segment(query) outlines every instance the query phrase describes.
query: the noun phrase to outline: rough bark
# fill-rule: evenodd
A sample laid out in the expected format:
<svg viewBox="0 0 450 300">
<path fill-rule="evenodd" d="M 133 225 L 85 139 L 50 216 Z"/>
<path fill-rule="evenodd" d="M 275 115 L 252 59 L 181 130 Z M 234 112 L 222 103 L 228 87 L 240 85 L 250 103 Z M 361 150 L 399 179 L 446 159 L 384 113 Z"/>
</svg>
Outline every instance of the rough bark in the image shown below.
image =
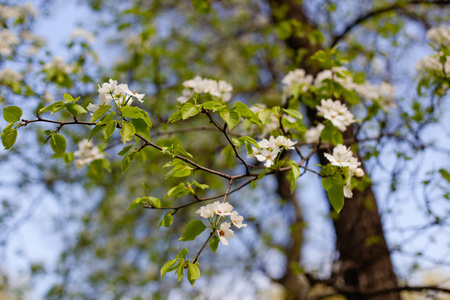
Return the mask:
<svg viewBox="0 0 450 300">
<path fill-rule="evenodd" d="M 378 300 L 397 300 L 401 299 L 399 291 L 393 292 L 381 295 L 364 296 L 363 293 L 373 290 L 389 289 L 398 286 L 389 251 L 387 247 L 377 206 L 376 199 L 370 186 L 363 191 L 354 191 L 353 199 L 347 199 L 343 209 L 334 223 L 337 240 L 337 248 L 340 254 L 338 263 L 340 267 L 334 282 L 343 281 L 345 289 L 353 290 L 357 293 L 346 293 L 347 299 Z M 291 0 L 283 0 L 279 1 L 269 1 L 273 13 L 272 18 L 274 23 L 285 20 L 295 19 L 303 24 L 307 24 L 306 28 L 313 28 L 304 12 L 301 1 Z M 286 40 L 286 45 L 294 51 L 301 49 L 308 49 L 305 59 L 297 66 L 304 69 L 310 74 L 317 74 L 318 70 L 307 64 L 307 59 L 319 48 L 310 44 L 306 38 L 291 37 Z M 317 118 L 315 110 L 310 110 L 309 115 L 312 121 Z M 345 138 L 355 138 L 351 129 L 345 133 Z M 319 156 L 322 164 L 328 163 L 321 152 Z M 285 286 L 287 290 L 293 291 L 292 287 Z"/>
</svg>

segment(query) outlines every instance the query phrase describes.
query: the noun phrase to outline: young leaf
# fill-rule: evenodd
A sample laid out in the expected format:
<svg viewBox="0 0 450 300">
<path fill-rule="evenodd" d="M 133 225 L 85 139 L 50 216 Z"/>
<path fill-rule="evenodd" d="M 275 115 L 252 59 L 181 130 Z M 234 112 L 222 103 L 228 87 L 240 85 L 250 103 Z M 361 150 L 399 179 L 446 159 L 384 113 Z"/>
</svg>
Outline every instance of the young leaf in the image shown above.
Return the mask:
<svg viewBox="0 0 450 300">
<path fill-rule="evenodd" d="M 77 102 L 80 98 L 81 97 L 73 98 L 74 97 L 67 93 L 66 94 L 65 92 L 64 97 L 65 103 L 73 103 Z"/>
<path fill-rule="evenodd" d="M 150 130 L 149 126 L 145 121 L 144 119 L 140 118 L 138 119 L 131 119 L 131 122 L 135 128 L 136 132 L 137 133 L 141 135 L 149 141 L 150 141 Z"/>
<path fill-rule="evenodd" d="M 230 130 L 239 123 L 241 117 L 239 113 L 235 111 L 223 110 L 220 113 L 220 115 L 225 122 L 227 123 L 228 127 Z"/>
<path fill-rule="evenodd" d="M 121 166 L 121 170 L 123 175 L 124 175 L 128 168 L 131 161 L 134 157 L 134 153 L 132 153 L 127 155 L 122 159 Z"/>
<path fill-rule="evenodd" d="M 196 115 L 200 112 L 200 106 L 197 106 L 189 102 L 188 102 L 184 104 L 181 109 L 182 119 L 185 120 Z"/>
<path fill-rule="evenodd" d="M 190 158 L 194 158 L 193 157 L 190 153 L 188 153 L 179 143 L 176 148 L 178 153 L 182 154 L 183 155 Z"/>
<path fill-rule="evenodd" d="M 114 132 L 116 127 L 117 127 L 117 121 L 114 120 L 114 121 L 109 122 L 108 124 L 104 126 L 103 131 L 103 133 L 105 137 L 105 141 L 108 141 L 110 137 L 111 137 Z"/>
<path fill-rule="evenodd" d="M 126 142 L 130 141 L 133 137 L 136 132 L 135 127 L 130 123 L 128 123 L 124 120 L 122 120 L 122 127 L 120 131 L 121 136 L 122 136 L 123 143 L 126 144 Z"/>
<path fill-rule="evenodd" d="M 213 235 L 209 241 L 209 245 L 213 253 L 215 253 L 218 247 L 219 241 L 220 241 L 219 237 L 218 237 L 214 235 L 214 237 Z"/>
<path fill-rule="evenodd" d="M 88 139 L 89 142 L 93 137 L 104 129 L 103 126 L 99 125 L 95 125 L 93 129 L 90 132 Z"/>
<path fill-rule="evenodd" d="M 322 184 L 327 193 L 330 202 L 332 206 L 337 213 L 339 213 L 343 207 L 344 203 L 344 198 L 343 189 L 344 185 L 338 180 L 337 176 L 341 176 L 337 173 L 336 176 L 330 177 L 326 177 L 322 179 Z"/>
<path fill-rule="evenodd" d="M 298 111 L 293 109 L 283 109 L 283 111 L 287 113 L 289 115 L 299 120 L 302 120 L 303 118 L 302 114 Z"/>
<path fill-rule="evenodd" d="M 258 125 L 261 125 L 261 123 L 257 115 L 246 105 L 239 101 L 235 103 L 234 108 L 244 119 L 248 119 L 252 122 Z"/>
<path fill-rule="evenodd" d="M 53 134 L 50 140 L 50 145 L 52 149 L 57 155 L 61 155 L 65 152 L 66 148 L 66 142 L 65 137 L 59 134 Z"/>
<path fill-rule="evenodd" d="M 169 227 L 173 222 L 173 217 L 171 211 L 169 211 L 160 222 L 158 226 L 159 227 L 163 226 L 165 227 Z"/>
<path fill-rule="evenodd" d="M 200 276 L 200 271 L 198 267 L 190 262 L 189 261 L 187 277 L 189 282 L 190 282 L 192 286 L 193 286 L 195 282 Z"/>
<path fill-rule="evenodd" d="M 79 114 L 83 114 L 88 112 L 85 108 L 78 104 L 74 103 L 67 103 L 66 102 L 65 107 L 69 112 L 71 115 L 76 116 Z"/>
<path fill-rule="evenodd" d="M 120 156 L 122 156 L 126 155 L 133 146 L 133 144 L 131 145 L 126 146 L 117 154 Z"/>
<path fill-rule="evenodd" d="M 205 184 L 201 184 L 194 180 L 193 183 L 194 184 L 199 188 L 203 190 L 207 189 L 208 187 L 209 189 L 209 186 Z"/>
<path fill-rule="evenodd" d="M 121 109 L 122 115 L 123 117 L 127 117 L 133 119 L 135 119 L 143 117 L 143 115 L 140 110 L 136 107 L 128 106 L 126 106 Z"/>
<path fill-rule="evenodd" d="M 193 240 L 207 228 L 203 223 L 202 221 L 198 220 L 194 220 L 187 224 L 187 225 L 179 241 L 188 241 Z"/>
<path fill-rule="evenodd" d="M 6 121 L 10 123 L 18 122 L 23 114 L 22 109 L 16 106 L 8 106 L 3 109 L 3 116 L 5 120 Z"/>
<path fill-rule="evenodd" d="M 140 207 L 145 204 L 147 204 L 146 201 L 146 197 L 141 197 L 136 199 L 131 203 L 127 209 L 128 210 L 134 209 L 135 208 Z"/>
<path fill-rule="evenodd" d="M 3 131 L 1 134 L 2 143 L 4 147 L 5 150 L 9 150 L 15 143 L 17 138 L 17 130 L 11 127 L 15 124 L 11 123 L 3 130 Z"/>
<path fill-rule="evenodd" d="M 165 263 L 162 267 L 160 271 L 161 276 L 161 280 L 167 272 L 169 272 L 172 267 L 176 264 L 177 260 L 175 259 L 170 261 L 169 261 Z"/>
<path fill-rule="evenodd" d="M 189 252 L 189 250 L 185 248 L 183 249 L 176 255 L 176 259 L 180 260 L 184 260 L 186 256 Z"/>
<path fill-rule="evenodd" d="M 97 120 L 113 106 L 107 105 L 101 105 L 93 114 L 91 118 L 90 122 L 95 122 Z"/>
</svg>

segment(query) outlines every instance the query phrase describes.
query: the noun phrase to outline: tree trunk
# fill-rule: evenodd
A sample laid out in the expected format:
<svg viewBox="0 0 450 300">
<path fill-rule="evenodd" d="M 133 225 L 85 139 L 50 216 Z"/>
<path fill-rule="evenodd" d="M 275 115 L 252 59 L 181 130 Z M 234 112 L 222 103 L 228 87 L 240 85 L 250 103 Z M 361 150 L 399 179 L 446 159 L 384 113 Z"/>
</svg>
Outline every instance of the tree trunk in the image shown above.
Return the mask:
<svg viewBox="0 0 450 300">
<path fill-rule="evenodd" d="M 354 191 L 353 199 L 346 199 L 344 207 L 334 222 L 337 241 L 337 248 L 340 254 L 338 262 L 339 268 L 336 278 L 332 278 L 331 282 L 343 281 L 343 285 L 336 283 L 336 288 L 350 300 L 358 299 L 367 300 L 401 300 L 400 293 L 394 292 L 372 296 L 364 294 L 370 291 L 388 289 L 398 286 L 397 279 L 394 272 L 389 251 L 385 239 L 375 197 L 371 187 L 367 187 L 364 191 Z M 303 10 L 301 1 L 291 0 L 269 0 L 272 11 L 272 19 L 274 23 L 291 19 L 295 19 L 305 25 L 304 30 L 314 29 Z M 320 71 L 307 64 L 308 58 L 318 50 L 317 46 L 311 45 L 306 37 L 301 38 L 292 36 L 286 40 L 286 45 L 294 51 L 305 48 L 308 52 L 298 67 L 305 69 L 308 74 L 316 74 Z M 354 140 L 353 130 L 351 128 L 344 134 L 344 138 Z M 311 110 L 307 113 L 312 121 L 317 118 L 315 110 Z M 322 164 L 328 163 L 321 151 L 319 158 Z M 292 291 L 291 287 L 286 286 L 287 290 Z"/>
</svg>

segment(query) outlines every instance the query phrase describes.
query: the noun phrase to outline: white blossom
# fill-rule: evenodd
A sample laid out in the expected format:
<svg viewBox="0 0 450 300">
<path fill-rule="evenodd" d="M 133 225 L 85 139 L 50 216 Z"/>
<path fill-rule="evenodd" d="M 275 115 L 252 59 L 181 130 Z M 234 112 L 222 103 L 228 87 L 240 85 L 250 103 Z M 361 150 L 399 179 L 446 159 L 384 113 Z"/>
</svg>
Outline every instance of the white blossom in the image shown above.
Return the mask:
<svg viewBox="0 0 450 300">
<path fill-rule="evenodd" d="M 87 165 L 88 165 L 93 161 L 98 159 L 102 159 L 104 158 L 104 154 L 100 152 L 99 148 L 97 146 L 93 146 L 93 145 L 92 141 L 88 141 L 87 139 L 82 139 L 78 144 L 79 149 L 74 152 L 75 159 L 76 157 L 75 164 L 77 169 L 80 169 Z"/>
<path fill-rule="evenodd" d="M 82 28 L 78 27 L 72 31 L 72 32 L 69 38 L 70 43 L 71 42 L 78 38 L 80 38 L 87 41 L 88 42 L 92 43 L 96 40 L 95 39 L 94 35 L 90 32 Z"/>
<path fill-rule="evenodd" d="M 450 45 L 450 26 L 448 25 L 441 25 L 438 27 L 432 28 L 427 32 L 426 37 L 428 39 L 435 45 L 449 47 Z"/>
<path fill-rule="evenodd" d="M 222 101 L 226 102 L 230 100 L 232 95 L 231 93 L 232 89 L 231 85 L 225 81 L 221 80 L 219 82 L 215 80 L 209 79 L 204 79 L 199 76 L 197 76 L 190 80 L 183 82 L 183 86 L 188 89 L 187 90 L 192 89 L 193 92 L 201 94 L 202 93 L 207 93 L 211 95 L 222 99 Z M 183 96 L 177 98 L 177 101 L 184 103 L 190 99 L 186 97 L 190 94 L 184 89 L 183 92 Z"/>
<path fill-rule="evenodd" d="M 322 99 L 321 106 L 315 106 L 318 111 L 318 115 L 322 116 L 326 119 L 330 120 L 333 124 L 335 126 L 341 131 L 345 131 L 349 125 L 355 122 L 354 116 L 348 109 L 345 104 L 342 104 L 339 100 L 334 101 L 331 99 L 326 100 Z"/>
<path fill-rule="evenodd" d="M 99 104 L 94 104 L 90 103 L 87 108 L 87 109 L 94 113 L 99 107 L 101 105 L 105 104 L 109 105 L 113 101 L 120 108 L 126 105 L 129 106 L 133 101 L 133 99 L 136 99 L 142 103 L 143 102 L 142 98 L 146 95 L 144 94 L 139 94 L 129 89 L 127 84 L 120 84 L 115 80 L 109 79 L 109 81 L 104 83 L 100 86 L 98 84 L 99 100 Z"/>
<path fill-rule="evenodd" d="M 313 127 L 306 131 L 305 135 L 305 139 L 306 143 L 318 143 L 320 138 L 320 137 L 322 130 L 326 127 L 321 123 L 320 122 L 317 126 Z"/>
<path fill-rule="evenodd" d="M 231 225 L 229 222 L 223 222 L 220 226 L 220 230 L 217 231 L 220 241 L 223 245 L 228 245 L 228 239 L 230 239 L 234 237 L 234 231 L 230 229 Z"/>
<path fill-rule="evenodd" d="M 8 56 L 12 54 L 13 48 L 16 45 L 20 43 L 19 37 L 8 29 L 1 29 L 0 32 L 0 55 L 4 55 Z"/>
<path fill-rule="evenodd" d="M 182 103 L 186 103 L 194 94 L 194 92 L 192 90 L 188 89 L 183 89 L 182 94 L 182 96 L 179 96 L 177 99 L 178 102 Z"/>
<path fill-rule="evenodd" d="M 261 149 L 253 148 L 253 154 L 247 157 L 256 157 L 259 162 L 265 162 L 265 167 L 270 167 L 274 164 L 274 160 L 283 149 L 294 149 L 293 145 L 297 144 L 289 139 L 288 139 L 283 136 L 279 136 L 275 139 L 272 135 L 269 139 L 262 139 L 258 144 Z"/>
<path fill-rule="evenodd" d="M 215 214 L 219 215 L 220 216 L 225 216 L 230 215 L 233 208 L 233 206 L 227 202 L 222 203 L 218 202 L 214 202 L 216 203 L 213 203 L 213 207 Z"/>
<path fill-rule="evenodd" d="M 213 217 L 215 212 L 214 211 L 213 206 L 212 204 L 208 204 L 208 205 L 200 207 L 200 209 L 195 212 L 200 215 L 202 217 L 208 219 L 206 218 L 211 218 Z"/>
<path fill-rule="evenodd" d="M 444 66 L 439 57 L 444 56 L 444 52 L 440 52 L 435 54 L 422 58 L 415 64 L 415 68 L 419 75 L 419 76 L 423 77 L 428 76 L 432 76 L 443 77 L 444 73 L 448 75 L 450 72 L 450 57 L 448 55 Z"/>
<path fill-rule="evenodd" d="M 244 218 L 237 213 L 239 212 L 233 211 L 230 216 L 231 222 L 232 220 L 233 225 L 240 229 L 240 228 L 245 227 L 247 227 L 247 224 L 243 224 L 243 222 Z"/>
<path fill-rule="evenodd" d="M 338 144 L 333 150 L 333 155 L 326 153 L 324 154 L 326 158 L 330 161 L 331 165 L 342 167 L 348 167 L 348 173 L 347 180 L 346 184 L 344 188 L 344 195 L 346 198 L 350 198 L 354 195 L 351 190 L 351 179 L 355 174 L 358 178 L 364 176 L 364 172 L 362 168 L 358 168 L 361 164 L 353 155 L 352 151 L 348 148 L 341 144 Z"/>
<path fill-rule="evenodd" d="M 48 62 L 44 64 L 44 69 L 47 70 L 52 69 L 54 68 L 59 70 L 64 73 L 72 73 L 75 68 L 75 64 L 71 64 L 69 65 L 65 63 L 62 57 L 58 56 L 54 56 L 52 61 Z"/>
<path fill-rule="evenodd" d="M 307 75 L 305 74 L 305 70 L 301 69 L 296 69 L 292 71 L 291 71 L 282 79 L 282 83 L 284 86 L 284 94 L 288 96 L 292 94 L 294 89 L 298 87 L 301 87 L 301 92 L 306 92 L 313 81 L 313 79 L 312 75 Z"/>
<path fill-rule="evenodd" d="M 314 81 L 314 85 L 319 86 L 320 86 L 324 85 L 323 81 L 329 79 L 334 81 L 338 83 L 344 87 L 345 89 L 350 90 L 354 89 L 356 84 L 353 82 L 353 78 L 347 73 L 349 72 L 346 68 L 342 67 L 334 67 L 333 69 L 329 70 L 325 70 L 321 72 L 318 73 Z"/>
<path fill-rule="evenodd" d="M 4 82 L 5 83 L 11 83 L 19 81 L 23 79 L 23 75 L 20 73 L 8 67 L 4 68 L 6 69 L 0 70 L 0 81 Z"/>
</svg>

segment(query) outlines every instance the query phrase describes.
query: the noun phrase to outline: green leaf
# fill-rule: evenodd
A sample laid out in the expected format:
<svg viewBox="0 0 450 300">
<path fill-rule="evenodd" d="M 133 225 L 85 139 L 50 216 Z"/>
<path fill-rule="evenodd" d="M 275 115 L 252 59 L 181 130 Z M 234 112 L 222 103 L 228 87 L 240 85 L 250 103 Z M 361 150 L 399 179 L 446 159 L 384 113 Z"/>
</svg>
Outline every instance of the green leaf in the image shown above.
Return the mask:
<svg viewBox="0 0 450 300">
<path fill-rule="evenodd" d="M 192 3 L 196 12 L 201 14 L 205 14 L 210 12 L 211 8 L 209 1 L 205 0 L 192 0 Z"/>
<path fill-rule="evenodd" d="M 160 271 L 161 276 L 161 280 L 163 278 L 166 273 L 170 271 L 170 270 L 177 262 L 177 260 L 175 259 L 170 261 L 169 261 L 165 263 L 162 267 Z"/>
<path fill-rule="evenodd" d="M 23 114 L 23 112 L 21 108 L 17 106 L 8 106 L 3 109 L 3 116 L 5 120 L 6 121 L 10 123 L 18 122 Z"/>
<path fill-rule="evenodd" d="M 169 123 L 173 123 L 182 119 L 182 115 L 181 110 L 179 110 L 170 115 L 168 121 Z"/>
<path fill-rule="evenodd" d="M 343 192 L 344 184 L 340 183 L 340 178 L 338 178 L 339 174 L 335 174 L 335 176 L 326 177 L 322 179 L 322 184 L 327 193 L 329 201 L 336 212 L 339 213 L 343 207 L 344 205 L 344 196 Z"/>
<path fill-rule="evenodd" d="M 444 179 L 448 182 L 450 183 L 450 173 L 448 172 L 444 169 L 439 169 L 439 172 Z"/>
<path fill-rule="evenodd" d="M 228 127 L 230 130 L 236 125 L 239 123 L 241 117 L 239 113 L 235 111 L 224 110 L 220 112 L 220 115 L 225 122 L 227 123 Z"/>
<path fill-rule="evenodd" d="M 133 146 L 133 144 L 131 145 L 126 146 L 117 154 L 120 156 L 122 156 L 126 155 Z"/>
<path fill-rule="evenodd" d="M 215 253 L 218 247 L 219 241 L 220 241 L 219 237 L 218 237 L 214 235 L 215 236 L 212 236 L 208 243 L 213 253 Z"/>
<path fill-rule="evenodd" d="M 178 276 L 178 282 L 180 282 L 184 273 L 184 262 L 185 261 L 181 262 L 176 271 L 176 273 Z"/>
<path fill-rule="evenodd" d="M 189 250 L 185 248 L 183 249 L 176 255 L 176 259 L 180 260 L 184 260 L 186 256 L 189 252 Z"/>
<path fill-rule="evenodd" d="M 17 138 L 17 130 L 11 127 L 15 124 L 14 123 L 10 123 L 9 125 L 5 127 L 1 134 L 2 143 L 4 147 L 5 150 L 9 150 L 15 143 Z"/>
<path fill-rule="evenodd" d="M 343 139 L 342 134 L 331 122 L 326 122 L 328 123 L 322 131 L 320 136 L 322 140 L 330 143 L 334 145 L 335 146 L 343 143 Z"/>
<path fill-rule="evenodd" d="M 193 286 L 195 282 L 200 276 L 200 271 L 198 267 L 190 262 L 189 261 L 187 277 L 189 282 L 190 282 L 192 286 Z"/>
<path fill-rule="evenodd" d="M 298 111 L 293 109 L 283 109 L 283 111 L 287 113 L 289 115 L 299 120 L 302 120 L 303 118 L 302 114 Z"/>
<path fill-rule="evenodd" d="M 109 105 L 101 105 L 93 114 L 91 118 L 90 122 L 95 122 L 97 120 L 105 113 L 111 108 L 113 107 Z"/>
<path fill-rule="evenodd" d="M 189 222 L 186 227 L 179 241 L 188 241 L 193 240 L 199 235 L 207 228 L 203 223 L 202 221 L 198 220 L 194 220 L 190 222 Z"/>
<path fill-rule="evenodd" d="M 121 166 L 121 170 L 123 175 L 124 175 L 128 168 L 131 161 L 134 157 L 134 153 L 132 153 L 127 155 L 122 159 Z"/>
<path fill-rule="evenodd" d="M 108 141 L 110 137 L 111 137 L 115 130 L 117 126 L 117 121 L 114 120 L 105 125 L 103 129 L 103 133 L 105 137 L 105 141 Z"/>
<path fill-rule="evenodd" d="M 173 222 L 173 217 L 171 211 L 167 212 L 166 214 L 159 224 L 158 227 L 164 226 L 165 227 L 169 227 Z"/>
<path fill-rule="evenodd" d="M 129 206 L 127 210 L 130 210 L 135 208 L 140 207 L 145 204 L 147 204 L 147 197 L 140 197 L 142 198 L 138 198 L 133 201 Z"/>
<path fill-rule="evenodd" d="M 182 119 L 185 120 L 196 115 L 200 112 L 200 106 L 195 105 L 189 102 L 188 102 L 184 104 L 181 109 Z"/>
<path fill-rule="evenodd" d="M 64 102 L 62 101 L 58 101 L 50 105 L 39 110 L 39 113 L 48 112 L 48 111 L 52 111 L 51 115 L 58 111 L 64 108 Z"/>
<path fill-rule="evenodd" d="M 223 108 L 225 106 L 221 103 L 216 101 L 208 101 L 201 104 L 201 105 L 204 109 L 211 110 L 214 112 L 219 110 Z"/>
<path fill-rule="evenodd" d="M 261 125 L 261 123 L 258 117 L 248 106 L 243 103 L 238 101 L 239 102 L 236 102 L 234 106 L 236 112 L 237 111 L 244 119 L 248 119 L 252 122 L 258 125 Z"/>
<path fill-rule="evenodd" d="M 121 136 L 122 136 L 123 143 L 126 144 L 126 142 L 130 141 L 133 137 L 136 132 L 135 127 L 130 123 L 128 123 L 124 120 L 122 120 L 122 127 L 120 131 Z"/>
<path fill-rule="evenodd" d="M 50 145 L 52 149 L 57 155 L 63 155 L 66 149 L 66 142 L 65 137 L 59 134 L 53 134 L 50 140 Z"/>
<path fill-rule="evenodd" d="M 272 110 L 270 109 L 263 109 L 257 113 L 258 118 L 261 120 L 262 124 L 265 124 L 268 120 L 272 112 Z"/>
<path fill-rule="evenodd" d="M 126 106 L 121 109 L 122 115 L 124 117 L 132 118 L 133 119 L 137 119 L 143 117 L 145 117 L 137 107 L 127 106 Z"/>
<path fill-rule="evenodd" d="M 179 153 L 185 156 L 186 157 L 193 158 L 193 155 L 192 155 L 185 150 L 181 145 L 182 144 L 178 144 L 176 148 L 178 153 Z"/>
<path fill-rule="evenodd" d="M 296 180 L 299 178 L 300 174 L 299 166 L 295 163 L 296 162 L 292 160 L 288 162 L 291 168 L 292 179 L 290 189 L 291 187 L 291 192 L 293 192 L 295 188 L 296 184 Z"/>
<path fill-rule="evenodd" d="M 207 189 L 208 187 L 209 189 L 209 186 L 205 184 L 201 184 L 194 180 L 193 183 L 194 184 L 199 188 L 203 190 Z"/>
<path fill-rule="evenodd" d="M 145 120 L 141 118 L 137 119 L 132 119 L 131 122 L 135 128 L 136 132 L 137 133 L 139 134 L 149 141 L 151 140 L 150 135 L 150 130 L 149 126 Z"/>
<path fill-rule="evenodd" d="M 170 189 L 167 193 L 166 198 L 174 196 L 179 197 L 189 194 L 189 189 L 186 189 L 184 181 L 176 186 Z"/>
<path fill-rule="evenodd" d="M 79 114 L 83 114 L 88 112 L 85 108 L 78 104 L 74 103 L 67 103 L 66 102 L 65 107 L 69 112 L 71 115 L 76 116 Z"/>
<path fill-rule="evenodd" d="M 75 157 L 74 158 L 74 153 L 72 152 L 67 152 L 63 154 L 63 159 L 66 165 L 67 164 L 68 164 L 73 161 Z"/>
<path fill-rule="evenodd" d="M 103 116 L 97 124 L 98 125 L 102 125 L 109 124 L 112 120 L 115 115 L 116 115 L 115 112 L 111 112 L 110 114 Z"/>
<path fill-rule="evenodd" d="M 73 103 L 77 102 L 80 98 L 80 96 L 76 98 L 72 98 L 74 97 L 70 95 L 71 94 L 65 93 L 64 96 L 65 102 L 68 103 Z"/>
<path fill-rule="evenodd" d="M 89 142 L 94 136 L 102 131 L 104 127 L 101 125 L 95 125 L 91 131 L 90 132 L 88 140 Z"/>
</svg>

